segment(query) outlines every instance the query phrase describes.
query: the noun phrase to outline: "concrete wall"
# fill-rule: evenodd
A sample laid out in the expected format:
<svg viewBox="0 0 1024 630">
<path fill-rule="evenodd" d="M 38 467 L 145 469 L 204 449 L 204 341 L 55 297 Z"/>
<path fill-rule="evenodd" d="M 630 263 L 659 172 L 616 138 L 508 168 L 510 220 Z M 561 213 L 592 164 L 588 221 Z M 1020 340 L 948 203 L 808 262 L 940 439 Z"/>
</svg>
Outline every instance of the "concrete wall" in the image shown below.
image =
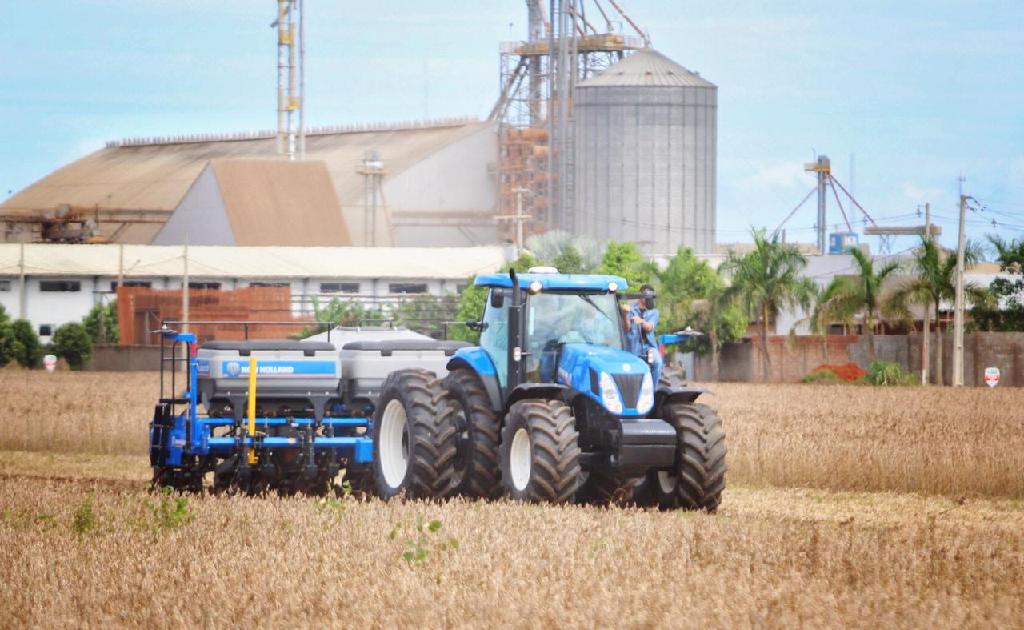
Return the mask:
<svg viewBox="0 0 1024 630">
<path fill-rule="evenodd" d="M 153 245 L 178 245 L 184 243 L 186 234 L 191 245 L 235 245 L 236 241 L 226 213 L 223 199 L 213 169 L 208 164 L 196 179 L 171 216 L 152 241 Z"/>
<path fill-rule="evenodd" d="M 839 364 L 854 362 L 866 370 L 870 362 L 866 336 L 830 336 L 827 343 L 828 357 L 821 336 L 775 336 L 769 338 L 769 355 L 771 359 L 770 382 L 798 382 L 817 366 L 824 363 Z M 1001 370 L 1001 386 L 1024 387 L 1024 333 L 981 332 L 965 334 L 964 377 L 966 386 L 984 386 L 984 369 L 992 365 Z M 754 382 L 764 380 L 760 351 L 755 342 L 747 341 L 724 345 L 720 360 L 720 380 L 728 382 Z M 921 335 L 875 335 L 876 356 L 879 360 L 895 362 L 913 374 L 921 374 Z M 943 334 L 943 364 L 944 384 L 952 382 L 952 334 Z M 693 380 L 706 381 L 711 379 L 710 357 L 697 358 Z M 931 356 L 932 383 L 937 366 L 937 338 L 933 336 Z"/>
<path fill-rule="evenodd" d="M 131 346 L 103 345 L 95 347 L 90 366 L 91 371 L 158 371 L 160 367 L 160 346 Z"/>
</svg>

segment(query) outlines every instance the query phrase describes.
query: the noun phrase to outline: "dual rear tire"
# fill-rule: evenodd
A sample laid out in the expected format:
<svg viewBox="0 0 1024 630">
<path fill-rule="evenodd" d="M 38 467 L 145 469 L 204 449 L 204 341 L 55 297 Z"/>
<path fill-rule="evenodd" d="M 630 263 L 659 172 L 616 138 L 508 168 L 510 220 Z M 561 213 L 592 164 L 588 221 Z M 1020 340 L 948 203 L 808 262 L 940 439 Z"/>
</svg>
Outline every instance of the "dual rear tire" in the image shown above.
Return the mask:
<svg viewBox="0 0 1024 630">
<path fill-rule="evenodd" d="M 457 439 L 456 410 L 436 376 L 428 370 L 409 369 L 390 373 L 383 386 L 380 402 L 374 418 L 373 441 L 374 456 L 372 468 L 375 488 L 379 496 L 388 499 L 403 493 L 410 498 L 439 498 L 451 495 Z"/>
</svg>

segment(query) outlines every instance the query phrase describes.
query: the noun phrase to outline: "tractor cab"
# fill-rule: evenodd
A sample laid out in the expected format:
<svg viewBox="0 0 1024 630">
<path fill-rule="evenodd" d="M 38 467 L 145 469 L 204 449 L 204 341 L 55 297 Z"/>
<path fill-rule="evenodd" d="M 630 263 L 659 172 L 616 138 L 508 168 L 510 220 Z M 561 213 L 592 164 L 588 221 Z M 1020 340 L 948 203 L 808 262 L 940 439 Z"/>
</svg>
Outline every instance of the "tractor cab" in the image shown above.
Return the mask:
<svg viewBox="0 0 1024 630">
<path fill-rule="evenodd" d="M 654 402 L 654 386 L 647 364 L 625 349 L 623 322 L 618 301 L 618 291 L 627 285 L 622 277 L 607 275 L 572 275 L 533 270 L 517 276 L 518 291 L 513 291 L 511 276 L 505 274 L 477 277 L 476 284 L 490 288 L 483 319 L 478 325 L 481 332 L 480 347 L 493 365 L 502 399 L 518 388 L 548 384 L 565 386 L 585 394 L 613 415 L 638 416 L 648 413 Z"/>
</svg>

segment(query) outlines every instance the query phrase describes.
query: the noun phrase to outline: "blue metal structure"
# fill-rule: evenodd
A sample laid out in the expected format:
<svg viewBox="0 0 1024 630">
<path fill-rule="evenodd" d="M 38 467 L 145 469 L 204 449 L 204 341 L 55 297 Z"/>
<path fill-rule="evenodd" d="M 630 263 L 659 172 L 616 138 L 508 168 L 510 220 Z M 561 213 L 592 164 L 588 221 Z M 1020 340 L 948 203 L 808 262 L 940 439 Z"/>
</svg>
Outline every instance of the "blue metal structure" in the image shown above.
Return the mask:
<svg viewBox="0 0 1024 630">
<path fill-rule="evenodd" d="M 255 429 L 250 435 L 248 419 L 239 422 L 238 416 L 212 416 L 199 412 L 197 380 L 203 367 L 196 355 L 195 334 L 163 330 L 161 348 L 161 394 L 150 427 L 150 462 L 154 472 L 154 484 L 200 491 L 206 473 L 215 472 L 215 488 L 235 487 L 251 492 L 273 487 L 286 490 L 324 490 L 342 466 L 353 468 L 368 465 L 373 458 L 372 422 L 367 413 L 355 413 L 339 399 L 332 401 L 324 417 L 254 417 L 251 422 Z M 281 361 L 274 361 L 277 370 L 289 368 Z M 165 386 L 170 380 L 170 395 L 165 397 Z M 357 411 L 368 412 L 373 410 L 364 408 Z"/>
</svg>

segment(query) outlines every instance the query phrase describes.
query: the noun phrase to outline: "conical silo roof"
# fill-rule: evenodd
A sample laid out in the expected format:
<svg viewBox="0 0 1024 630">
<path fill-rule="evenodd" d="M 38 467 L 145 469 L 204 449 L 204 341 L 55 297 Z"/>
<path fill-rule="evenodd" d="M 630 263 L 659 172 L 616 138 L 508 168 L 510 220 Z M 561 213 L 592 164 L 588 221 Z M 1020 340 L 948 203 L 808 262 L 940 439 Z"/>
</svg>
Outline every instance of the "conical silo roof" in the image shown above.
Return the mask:
<svg viewBox="0 0 1024 630">
<path fill-rule="evenodd" d="M 581 83 L 576 87 L 613 87 L 636 86 L 667 87 L 716 87 L 698 74 L 687 69 L 652 48 L 644 48 L 627 57 L 610 67 L 600 74 Z"/>
</svg>

